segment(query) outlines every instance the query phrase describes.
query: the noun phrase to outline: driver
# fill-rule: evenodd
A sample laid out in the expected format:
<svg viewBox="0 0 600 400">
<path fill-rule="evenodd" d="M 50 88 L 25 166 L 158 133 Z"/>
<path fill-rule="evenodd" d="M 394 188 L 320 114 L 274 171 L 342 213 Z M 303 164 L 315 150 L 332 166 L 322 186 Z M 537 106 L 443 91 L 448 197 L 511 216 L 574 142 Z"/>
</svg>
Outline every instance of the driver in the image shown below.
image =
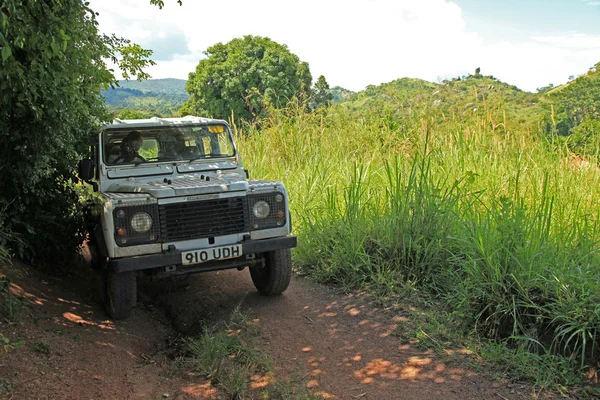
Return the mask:
<svg viewBox="0 0 600 400">
<path fill-rule="evenodd" d="M 143 143 L 143 137 L 139 131 L 134 130 L 128 133 L 121 143 L 120 148 L 120 154 L 118 158 L 113 162 L 118 163 L 146 162 L 146 160 L 138 153 Z"/>
</svg>

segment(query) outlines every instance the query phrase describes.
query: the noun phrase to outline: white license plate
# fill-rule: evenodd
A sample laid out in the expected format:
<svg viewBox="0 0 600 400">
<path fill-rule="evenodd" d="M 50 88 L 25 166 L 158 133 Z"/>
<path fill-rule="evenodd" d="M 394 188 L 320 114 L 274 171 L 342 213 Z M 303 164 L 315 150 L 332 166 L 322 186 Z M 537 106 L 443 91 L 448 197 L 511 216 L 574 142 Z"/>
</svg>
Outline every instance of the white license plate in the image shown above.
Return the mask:
<svg viewBox="0 0 600 400">
<path fill-rule="evenodd" d="M 182 252 L 182 264 L 185 265 L 196 264 L 214 260 L 222 260 L 240 257 L 242 254 L 242 247 L 239 243 L 235 245 L 231 245 L 190 251 Z"/>
</svg>

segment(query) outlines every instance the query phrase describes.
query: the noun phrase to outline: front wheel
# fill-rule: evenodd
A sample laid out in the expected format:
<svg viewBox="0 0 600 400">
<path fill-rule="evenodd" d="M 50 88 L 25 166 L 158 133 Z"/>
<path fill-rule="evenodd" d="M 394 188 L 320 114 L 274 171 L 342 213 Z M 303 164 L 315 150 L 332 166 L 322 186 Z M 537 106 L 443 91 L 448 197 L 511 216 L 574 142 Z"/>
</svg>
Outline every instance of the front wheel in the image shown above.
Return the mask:
<svg viewBox="0 0 600 400">
<path fill-rule="evenodd" d="M 120 273 L 114 272 L 104 269 L 102 273 L 102 277 L 104 290 L 104 305 L 107 312 L 111 319 L 118 320 L 128 318 L 136 305 L 137 299 L 137 278 L 134 272 L 124 272 Z"/>
<path fill-rule="evenodd" d="M 253 283 L 261 295 L 269 296 L 274 295 L 278 295 L 285 291 L 289 285 L 292 273 L 291 249 L 282 249 L 264 253 L 265 263 L 264 267 L 260 266 L 251 267 L 250 272 Z"/>
</svg>

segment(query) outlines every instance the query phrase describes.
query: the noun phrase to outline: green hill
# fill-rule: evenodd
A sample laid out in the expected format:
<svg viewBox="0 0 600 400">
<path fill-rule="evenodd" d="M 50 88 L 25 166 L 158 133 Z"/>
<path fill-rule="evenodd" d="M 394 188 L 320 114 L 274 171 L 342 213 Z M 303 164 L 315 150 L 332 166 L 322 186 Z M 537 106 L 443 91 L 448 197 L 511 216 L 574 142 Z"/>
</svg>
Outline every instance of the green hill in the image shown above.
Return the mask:
<svg viewBox="0 0 600 400">
<path fill-rule="evenodd" d="M 160 116 L 165 117 L 175 115 L 181 106 L 189 96 L 185 90 L 186 80 L 167 78 L 169 79 L 154 79 L 143 81 L 119 81 L 119 87 L 109 89 L 102 92 L 109 110 L 119 115 L 125 112 L 128 116 L 137 117 Z M 134 111 L 133 115 L 129 115 Z"/>
<path fill-rule="evenodd" d="M 566 145 L 572 151 L 579 155 L 592 156 L 600 161 L 600 63 L 596 63 L 587 73 L 568 83 L 551 90 L 541 98 L 550 112 L 545 125 L 548 132 L 558 136 Z"/>
<path fill-rule="evenodd" d="M 130 89 L 139 91 L 145 93 L 156 93 L 188 96 L 184 89 L 188 80 L 169 78 L 165 79 L 151 79 L 143 81 L 127 81 L 123 80 L 119 81 L 119 87 L 123 89 Z"/>
<path fill-rule="evenodd" d="M 369 86 L 363 91 L 353 94 L 340 104 L 360 116 L 368 116 L 375 119 L 391 128 L 406 125 L 407 121 L 427 115 L 434 122 L 445 121 L 449 118 L 462 118 L 483 120 L 495 127 L 508 131 L 520 124 L 536 124 L 541 118 L 543 110 L 539 103 L 539 95 L 523 91 L 515 86 L 503 82 L 493 77 L 477 74 L 436 83 L 429 82 L 421 79 L 403 78 L 377 86 Z"/>
</svg>

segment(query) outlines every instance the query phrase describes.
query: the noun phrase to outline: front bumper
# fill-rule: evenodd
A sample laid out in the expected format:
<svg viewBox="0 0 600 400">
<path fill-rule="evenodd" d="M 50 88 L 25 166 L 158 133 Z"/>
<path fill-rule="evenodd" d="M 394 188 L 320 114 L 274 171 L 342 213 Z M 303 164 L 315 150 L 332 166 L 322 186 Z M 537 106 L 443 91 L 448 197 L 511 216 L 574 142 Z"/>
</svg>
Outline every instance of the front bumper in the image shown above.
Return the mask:
<svg viewBox="0 0 600 400">
<path fill-rule="evenodd" d="M 243 256 L 239 258 L 219 261 L 211 261 L 204 263 L 187 266 L 180 271 L 183 273 L 191 273 L 241 267 L 253 264 L 255 263 L 246 259 L 246 255 L 267 252 L 280 249 L 284 249 L 296 247 L 297 243 L 297 236 L 286 236 L 276 238 L 257 240 L 246 240 L 242 242 L 242 248 Z M 163 253 L 132 257 L 115 259 L 110 259 L 108 263 L 108 268 L 115 272 L 127 272 L 145 270 L 170 266 L 181 266 L 181 255 L 182 251 L 174 249 Z"/>
</svg>

